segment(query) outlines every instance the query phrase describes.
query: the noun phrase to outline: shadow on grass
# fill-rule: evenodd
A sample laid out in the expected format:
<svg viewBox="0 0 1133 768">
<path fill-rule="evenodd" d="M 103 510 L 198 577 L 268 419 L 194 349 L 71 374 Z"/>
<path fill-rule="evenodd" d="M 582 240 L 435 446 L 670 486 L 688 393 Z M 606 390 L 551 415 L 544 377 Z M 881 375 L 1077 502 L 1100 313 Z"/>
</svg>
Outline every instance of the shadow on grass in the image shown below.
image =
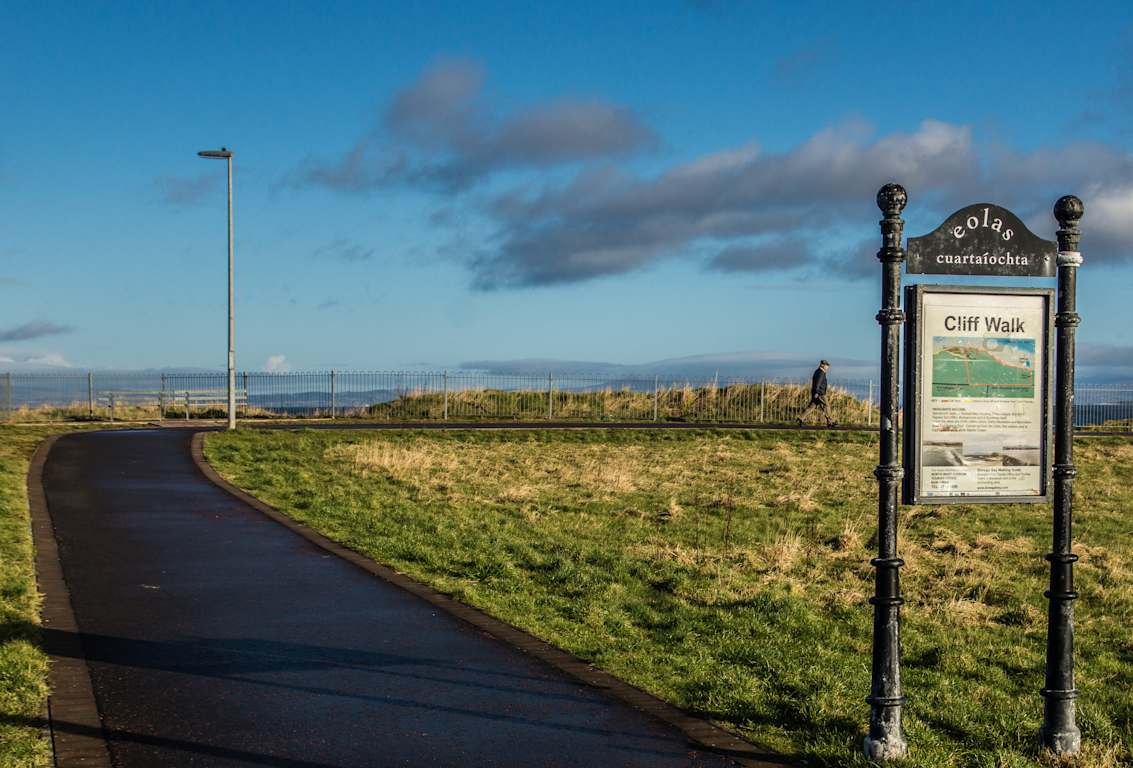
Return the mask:
<svg viewBox="0 0 1133 768">
<path fill-rule="evenodd" d="M 696 707 L 691 710 L 694 715 L 717 721 L 738 723 L 750 732 L 785 729 L 814 736 L 820 732 L 826 733 L 822 740 L 827 744 L 845 743 L 850 755 L 860 750 L 863 722 L 847 714 L 841 714 L 818 721 L 806 715 L 793 703 L 804 701 L 814 693 L 801 687 L 779 683 L 776 687 L 779 695 L 777 700 L 765 700 L 758 702 L 735 702 L 725 711 L 709 707 Z M 804 748 L 799 753 L 788 758 L 779 758 L 785 764 L 845 766 L 845 754 L 835 757 Z M 690 700 L 704 697 L 689 695 Z"/>
</svg>

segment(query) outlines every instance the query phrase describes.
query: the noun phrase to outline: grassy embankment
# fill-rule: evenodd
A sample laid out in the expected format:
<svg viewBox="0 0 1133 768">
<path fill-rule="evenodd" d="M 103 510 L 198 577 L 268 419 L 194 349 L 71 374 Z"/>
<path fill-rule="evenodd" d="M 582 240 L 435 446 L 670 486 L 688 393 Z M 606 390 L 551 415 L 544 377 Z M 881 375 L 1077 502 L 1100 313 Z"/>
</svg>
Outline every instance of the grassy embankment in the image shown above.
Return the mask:
<svg viewBox="0 0 1133 768">
<path fill-rule="evenodd" d="M 859 766 L 869 684 L 873 533 L 876 504 L 876 437 L 865 434 L 722 432 L 395 433 L 244 432 L 210 435 L 205 453 L 229 479 L 333 538 L 571 651 L 654 694 L 734 728 L 758 743 L 795 755 L 806 765 Z M 1049 517 L 1044 506 L 903 507 L 900 525 L 905 594 L 904 667 L 912 767 L 1032 766 L 1043 759 L 1032 746 L 1040 718 L 1044 647 Z M 1133 540 L 1128 512 L 1133 476 L 1133 442 L 1101 438 L 1079 441 L 1078 527 L 1080 717 L 1089 768 L 1133 765 Z"/>
<path fill-rule="evenodd" d="M 29 460 L 39 442 L 47 436 L 64 430 L 49 426 L 26 427 L 0 426 L 0 766 L 48 766 L 51 762 L 51 747 L 42 719 L 48 691 L 47 658 L 40 649 L 38 633 L 40 599 L 36 589 L 33 553 L 29 527 L 26 482 Z"/>
<path fill-rule="evenodd" d="M 664 387 L 656 392 L 609 388 L 588 392 L 554 390 L 550 417 L 557 420 L 604 421 L 652 421 L 655 414 L 661 422 L 683 421 L 791 422 L 796 418 L 810 399 L 809 386 L 769 383 L 740 383 L 699 386 L 689 384 Z M 509 391 L 489 389 L 452 390 L 448 395 L 449 419 L 512 419 L 522 421 L 537 421 L 548 419 L 547 391 Z M 371 406 L 365 415 L 382 420 L 441 420 L 444 415 L 445 398 L 443 393 L 411 391 L 392 401 Z M 835 420 L 844 423 L 865 423 L 867 403 L 838 388 L 832 388 L 827 396 Z M 823 420 L 816 411 L 807 417 L 814 422 Z M 876 424 L 876 405 L 873 420 Z"/>
<path fill-rule="evenodd" d="M 658 421 L 725 421 L 782 423 L 793 421 L 809 401 L 809 387 L 789 384 L 739 384 L 699 386 L 685 385 L 662 388 L 657 392 L 609 388 L 588 392 L 554 390 L 551 415 L 556 420 L 601 421 L 652 421 L 656 413 Z M 547 391 L 515 391 L 494 389 L 451 390 L 448 395 L 449 420 L 502 420 L 537 421 L 548 419 Z M 446 411 L 444 393 L 411 390 L 392 400 L 365 407 L 338 407 L 336 415 L 341 418 L 388 421 L 442 420 Z M 12 411 L 11 422 L 91 421 L 86 402 L 77 402 L 67 406 L 22 407 Z M 867 403 L 835 387 L 827 395 L 834 420 L 851 425 L 867 422 Z M 123 421 L 159 419 L 158 405 L 120 404 L 115 409 L 115 418 Z M 239 418 L 268 419 L 280 417 L 270 407 L 239 407 Z M 192 418 L 214 419 L 226 416 L 223 406 L 193 406 Z M 185 418 L 185 406 L 172 403 L 165 411 L 166 418 Z M 309 416 L 317 418 L 330 417 L 329 409 L 314 409 Z M 101 420 L 109 417 L 109 409 L 99 405 L 94 416 Z M 820 423 L 823 417 L 814 411 L 807 418 Z M 871 421 L 877 422 L 876 403 Z M 297 416 L 283 413 L 283 418 L 293 419 Z"/>
<path fill-rule="evenodd" d="M 106 424 L 111 418 L 110 408 L 100 405 L 96 407 L 92 416 L 86 402 L 77 402 L 67 405 L 19 406 L 0 419 L 13 424 L 33 424 L 82 422 Z M 127 422 L 154 421 L 162 417 L 157 404 L 116 404 L 113 415 L 115 421 Z M 195 419 L 219 419 L 225 417 L 226 411 L 223 407 L 209 406 L 193 406 L 190 416 Z M 170 406 L 165 409 L 164 417 L 170 419 L 185 419 L 186 410 L 183 405 L 179 407 Z M 271 416 L 265 412 L 263 416 Z"/>
</svg>

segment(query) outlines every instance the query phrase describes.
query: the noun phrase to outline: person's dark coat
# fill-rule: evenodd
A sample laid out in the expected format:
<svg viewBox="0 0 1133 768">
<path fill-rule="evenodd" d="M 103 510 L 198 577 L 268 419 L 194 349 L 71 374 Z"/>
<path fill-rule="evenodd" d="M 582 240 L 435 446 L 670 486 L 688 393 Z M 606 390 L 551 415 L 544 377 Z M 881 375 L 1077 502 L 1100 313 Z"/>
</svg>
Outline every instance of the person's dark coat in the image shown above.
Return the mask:
<svg viewBox="0 0 1133 768">
<path fill-rule="evenodd" d="M 825 395 L 827 390 L 827 379 L 826 372 L 820 367 L 814 371 L 812 378 L 812 385 L 811 394 L 812 398 L 821 397 Z"/>
</svg>

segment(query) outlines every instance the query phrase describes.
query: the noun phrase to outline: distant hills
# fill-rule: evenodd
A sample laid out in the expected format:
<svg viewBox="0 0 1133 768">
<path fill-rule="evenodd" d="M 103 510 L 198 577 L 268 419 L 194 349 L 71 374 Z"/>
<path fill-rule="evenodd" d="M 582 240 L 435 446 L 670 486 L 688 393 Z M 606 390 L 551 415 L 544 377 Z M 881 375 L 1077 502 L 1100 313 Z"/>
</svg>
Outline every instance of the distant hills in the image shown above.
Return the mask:
<svg viewBox="0 0 1133 768">
<path fill-rule="evenodd" d="M 880 374 L 878 361 L 838 355 L 836 351 L 815 353 L 739 351 L 677 357 L 633 364 L 553 358 L 475 359 L 448 366 L 450 370 L 479 371 L 494 374 L 509 375 L 554 373 L 563 376 L 583 376 L 610 380 L 660 377 L 674 380 L 705 381 L 718 377 L 721 382 L 731 379 L 800 379 L 809 377 L 822 357 L 832 362 L 831 380 L 876 380 Z M 1084 383 L 1133 383 L 1133 347 L 1098 344 L 1082 344 L 1077 347 L 1078 379 Z M 0 372 L 84 375 L 88 368 L 77 366 L 15 364 L 0 357 Z M 94 368 L 94 373 L 115 373 L 159 376 L 163 374 L 222 374 L 221 368 L 181 367 L 170 366 L 127 371 Z M 338 370 L 382 370 L 439 371 L 447 367 L 440 363 L 428 365 L 418 363 L 406 365 L 336 366 Z M 315 369 L 329 370 L 330 366 Z"/>
<path fill-rule="evenodd" d="M 474 360 L 461 363 L 461 368 L 505 375 L 551 371 L 560 375 L 591 376 L 599 378 L 620 379 L 645 378 L 657 375 L 667 378 L 706 381 L 717 377 L 722 381 L 733 379 L 809 378 L 823 356 L 832 363 L 831 378 L 860 379 L 878 378 L 878 364 L 872 361 L 845 357 L 832 353 L 822 355 L 748 351 L 744 352 L 709 354 L 664 359 L 640 364 L 624 364 L 544 358 L 529 358 L 506 360 Z"/>
<path fill-rule="evenodd" d="M 879 376 L 879 361 L 841 356 L 835 352 L 803 353 L 743 351 L 670 358 L 638 364 L 624 364 L 551 358 L 528 358 L 493 360 L 472 360 L 461 363 L 461 369 L 503 374 L 542 373 L 549 371 L 563 375 L 591 376 L 610 379 L 660 376 L 695 381 L 707 380 L 718 376 L 721 381 L 729 379 L 808 379 L 822 357 L 831 362 L 830 379 L 835 380 L 877 380 Z M 1077 350 L 1078 380 L 1084 383 L 1133 383 L 1133 349 L 1111 345 L 1079 344 Z"/>
</svg>

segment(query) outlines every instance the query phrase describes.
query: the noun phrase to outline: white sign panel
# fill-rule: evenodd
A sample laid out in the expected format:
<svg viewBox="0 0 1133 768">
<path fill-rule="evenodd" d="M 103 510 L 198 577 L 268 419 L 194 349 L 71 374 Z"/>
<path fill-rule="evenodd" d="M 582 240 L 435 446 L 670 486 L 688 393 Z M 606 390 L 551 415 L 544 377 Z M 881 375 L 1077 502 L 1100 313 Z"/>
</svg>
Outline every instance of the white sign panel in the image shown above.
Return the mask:
<svg viewBox="0 0 1133 768">
<path fill-rule="evenodd" d="M 949 286 L 911 286 L 906 293 L 911 314 L 907 364 L 906 423 L 906 503 L 1045 501 L 1049 472 L 1050 325 L 1052 292 L 1048 290 L 996 290 Z"/>
</svg>

